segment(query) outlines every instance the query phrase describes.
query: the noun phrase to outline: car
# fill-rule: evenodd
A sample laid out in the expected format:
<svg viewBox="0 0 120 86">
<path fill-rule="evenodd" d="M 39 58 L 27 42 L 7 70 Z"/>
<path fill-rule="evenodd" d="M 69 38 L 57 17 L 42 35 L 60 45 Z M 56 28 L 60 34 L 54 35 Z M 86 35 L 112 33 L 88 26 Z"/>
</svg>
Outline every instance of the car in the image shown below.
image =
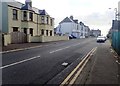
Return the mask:
<svg viewBox="0 0 120 86">
<path fill-rule="evenodd" d="M 106 40 L 107 39 L 103 36 L 98 36 L 97 38 L 97 42 L 103 42 L 103 44 Z"/>
</svg>

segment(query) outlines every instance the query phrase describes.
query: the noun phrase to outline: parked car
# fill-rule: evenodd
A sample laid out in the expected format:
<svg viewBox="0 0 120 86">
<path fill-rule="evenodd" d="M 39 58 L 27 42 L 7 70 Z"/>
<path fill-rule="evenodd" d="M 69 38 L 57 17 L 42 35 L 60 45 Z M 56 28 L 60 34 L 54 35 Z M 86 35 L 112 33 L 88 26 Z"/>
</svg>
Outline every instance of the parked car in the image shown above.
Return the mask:
<svg viewBox="0 0 120 86">
<path fill-rule="evenodd" d="M 97 38 L 97 42 L 105 42 L 106 41 L 106 37 L 102 36 L 98 36 Z"/>
</svg>

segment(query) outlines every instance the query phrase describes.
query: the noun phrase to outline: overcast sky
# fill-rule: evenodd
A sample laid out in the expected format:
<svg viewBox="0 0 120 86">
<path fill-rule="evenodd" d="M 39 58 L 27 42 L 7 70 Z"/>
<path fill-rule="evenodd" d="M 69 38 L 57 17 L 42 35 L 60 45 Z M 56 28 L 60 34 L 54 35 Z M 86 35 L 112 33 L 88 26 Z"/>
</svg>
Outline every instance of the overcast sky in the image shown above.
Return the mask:
<svg viewBox="0 0 120 86">
<path fill-rule="evenodd" d="M 73 15 L 75 19 L 79 19 L 78 20 L 83 22 L 84 24 L 89 26 L 91 30 L 92 29 L 98 29 L 102 30 L 102 34 L 107 34 L 107 32 L 110 28 L 111 26 L 111 22 L 113 18 L 114 20 L 114 8 L 117 8 L 118 6 L 118 1 L 120 0 L 32 0 L 33 4 L 33 7 L 36 7 L 40 9 L 45 9 L 48 13 L 50 15 L 55 18 L 55 28 L 59 23 L 59 22 L 63 20 L 65 17 Z M 23 3 L 25 3 L 25 0 L 15 0 Z M 113 8 L 111 9 L 108 8 Z"/>
</svg>

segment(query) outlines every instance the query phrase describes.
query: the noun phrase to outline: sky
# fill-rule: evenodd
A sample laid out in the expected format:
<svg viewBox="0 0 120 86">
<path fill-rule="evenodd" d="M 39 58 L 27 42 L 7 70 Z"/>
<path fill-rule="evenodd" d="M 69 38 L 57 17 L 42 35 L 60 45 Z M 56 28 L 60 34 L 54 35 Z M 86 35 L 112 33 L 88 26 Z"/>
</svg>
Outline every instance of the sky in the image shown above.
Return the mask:
<svg viewBox="0 0 120 86">
<path fill-rule="evenodd" d="M 41 9 L 45 9 L 51 17 L 55 18 L 55 27 L 57 27 L 59 23 L 60 22 L 66 17 L 68 17 L 72 15 L 73 17 L 74 15 L 74 19 L 78 19 L 80 23 L 81 20 L 85 25 L 86 25 L 90 27 L 90 29 L 99 29 L 101 30 L 103 35 L 106 35 L 111 27 L 112 25 L 112 20 L 113 20 L 115 16 L 115 12 L 114 8 L 117 8 L 118 6 L 118 4 L 119 0 L 32 0 L 33 6 L 34 7 Z M 25 0 L 15 0 L 23 3 L 25 3 Z M 110 8 L 112 9 L 109 9 Z"/>
</svg>

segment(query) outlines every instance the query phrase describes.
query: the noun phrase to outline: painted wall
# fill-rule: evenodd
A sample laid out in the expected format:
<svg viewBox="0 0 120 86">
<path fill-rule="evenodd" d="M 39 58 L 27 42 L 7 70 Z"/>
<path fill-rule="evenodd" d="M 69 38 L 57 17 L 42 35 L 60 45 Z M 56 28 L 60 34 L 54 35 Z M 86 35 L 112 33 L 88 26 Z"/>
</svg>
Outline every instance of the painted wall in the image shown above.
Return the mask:
<svg viewBox="0 0 120 86">
<path fill-rule="evenodd" d="M 72 30 L 74 30 L 76 25 L 74 24 L 76 23 L 70 23 L 72 22 L 68 23 L 64 23 L 60 24 L 59 25 L 57 28 L 57 32 L 55 33 L 62 33 L 62 35 L 67 34 L 68 34 L 68 36 L 72 34 Z"/>
<path fill-rule="evenodd" d="M 63 35 L 68 33 L 68 35 L 72 35 L 71 34 L 76 37 L 79 38 L 85 38 L 86 35 L 88 35 L 88 28 L 86 26 L 74 23 L 68 22 L 70 23 L 63 23 L 58 25 L 56 32 L 56 34 L 60 34 L 61 33 Z"/>
<path fill-rule="evenodd" d="M 2 2 L 2 32 L 4 33 L 8 33 L 8 7 L 6 2 Z"/>
<path fill-rule="evenodd" d="M 68 36 L 38 36 L 34 37 L 29 37 L 30 42 L 47 42 L 58 41 L 65 40 L 69 40 Z"/>
<path fill-rule="evenodd" d="M 16 8 L 10 7 L 8 5 L 8 23 L 9 33 L 13 32 L 13 27 L 20 27 L 18 28 L 21 33 L 21 10 Z M 18 20 L 13 20 L 13 9 L 16 9 L 18 12 Z"/>
</svg>

